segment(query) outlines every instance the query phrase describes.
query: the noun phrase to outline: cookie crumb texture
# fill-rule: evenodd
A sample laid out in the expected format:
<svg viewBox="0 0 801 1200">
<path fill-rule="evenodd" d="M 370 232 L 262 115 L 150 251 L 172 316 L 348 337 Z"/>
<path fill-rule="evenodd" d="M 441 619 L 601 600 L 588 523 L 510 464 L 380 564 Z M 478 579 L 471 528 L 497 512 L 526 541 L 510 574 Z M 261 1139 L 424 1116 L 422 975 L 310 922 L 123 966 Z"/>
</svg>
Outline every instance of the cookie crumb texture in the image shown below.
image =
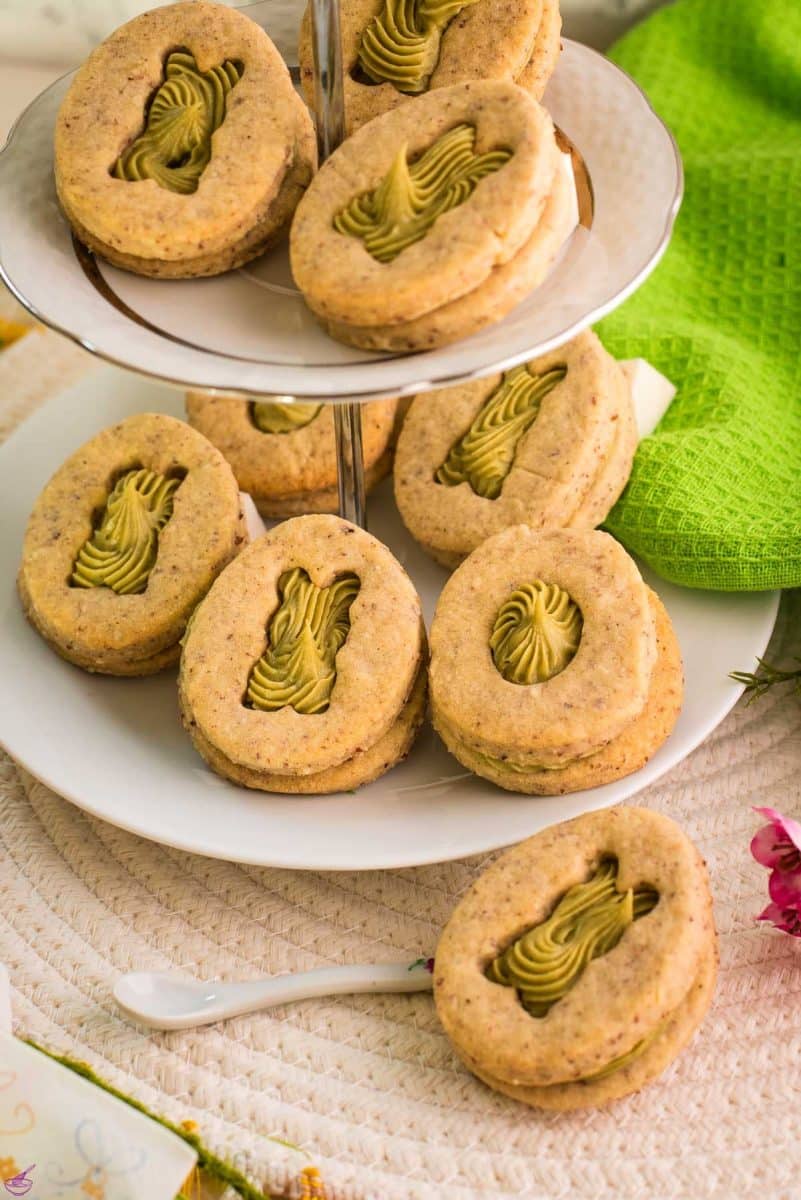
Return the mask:
<svg viewBox="0 0 801 1200">
<path fill-rule="evenodd" d="M 234 396 L 188 392 L 185 400 L 188 422 L 206 436 L 228 460 L 243 492 L 249 493 L 262 516 L 272 518 L 338 511 L 337 469 L 333 404 L 282 403 L 270 397 L 251 402 Z M 389 472 L 392 464 L 397 407 L 395 400 L 365 402 L 361 410 L 365 484 L 367 493 Z"/>
<path fill-rule="evenodd" d="M 34 506 L 26 531 L 18 584 L 27 618 L 58 654 L 86 670 L 115 675 L 141 675 L 156 672 L 178 660 L 181 639 L 192 611 L 221 570 L 243 548 L 245 535 L 236 480 L 225 459 L 206 439 L 183 422 L 162 414 L 137 414 L 99 433 L 69 458 L 47 484 Z"/>
<path fill-rule="evenodd" d="M 506 852 L 480 876 L 459 903 L 443 931 L 435 956 L 435 998 L 439 1017 L 458 1057 L 487 1085 L 531 1106 L 565 1110 L 607 1103 L 635 1091 L 657 1077 L 693 1037 L 712 1000 L 717 966 L 717 940 L 706 868 L 697 850 L 674 821 L 643 808 L 619 807 L 555 825 Z"/>
<path fill-rule="evenodd" d="M 638 441 L 631 390 L 623 371 L 592 331 L 586 331 L 560 348 L 503 374 L 414 398 L 398 441 L 394 478 L 396 502 L 407 529 L 424 550 L 445 566 L 455 567 L 487 537 L 509 526 L 524 523 L 534 529 L 593 528 L 604 520 L 628 481 Z"/>
<path fill-rule="evenodd" d="M 511 82 L 479 81 L 434 90 L 379 117 L 347 139 L 322 166 L 297 209 L 290 236 L 291 270 L 308 306 L 334 338 L 360 348 L 397 351 L 425 349 L 450 343 L 502 318 L 543 279 L 574 224 L 571 185 L 562 169 L 550 115 L 524 91 Z"/>
<path fill-rule="evenodd" d="M 271 792 L 319 793 L 352 789 L 381 775 L 408 753 L 424 718 L 427 692 L 426 643 L 419 597 L 402 567 L 378 540 L 339 517 L 312 514 L 286 521 L 252 544 L 221 576 L 197 611 L 184 644 L 178 679 L 183 721 L 197 750 L 216 772 L 242 785 Z"/>
<path fill-rule="evenodd" d="M 340 4 L 346 126 L 349 135 L 367 122 L 431 91 L 470 81 L 495 80 L 514 82 L 539 101 L 560 55 L 561 19 L 558 0 L 415 0 L 343 0 Z M 315 106 L 310 14 L 307 7 L 302 20 L 299 44 L 299 59 L 303 92 L 311 109 Z"/>
<path fill-rule="evenodd" d="M 545 795 L 584 790 L 623 777 L 642 766 L 668 737 L 680 712 L 683 689 L 681 654 L 667 612 L 642 579 L 633 560 L 611 536 L 598 531 L 540 533 L 526 526 L 514 526 L 486 540 L 453 574 L 440 595 L 432 624 L 430 682 L 433 723 L 448 748 L 464 766 L 508 790 Z"/>
<path fill-rule="evenodd" d="M 316 166 L 316 145 L 310 114 L 295 92 L 286 65 L 265 32 L 244 14 L 225 6 L 200 0 L 164 6 L 134 18 L 97 47 L 78 71 L 59 109 L 55 132 L 55 176 L 60 205 L 78 238 L 118 267 L 149 276 L 173 278 L 214 275 L 240 265 L 261 253 L 285 231 Z"/>
</svg>

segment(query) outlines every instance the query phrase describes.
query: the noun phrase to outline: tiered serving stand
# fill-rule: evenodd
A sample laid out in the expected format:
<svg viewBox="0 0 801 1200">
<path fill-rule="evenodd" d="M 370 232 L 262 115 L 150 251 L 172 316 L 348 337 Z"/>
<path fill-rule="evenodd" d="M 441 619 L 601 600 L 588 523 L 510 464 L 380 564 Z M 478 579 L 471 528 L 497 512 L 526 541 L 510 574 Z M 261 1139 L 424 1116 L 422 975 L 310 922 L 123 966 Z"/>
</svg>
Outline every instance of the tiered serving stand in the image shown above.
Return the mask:
<svg viewBox="0 0 801 1200">
<path fill-rule="evenodd" d="M 676 144 L 636 84 L 608 59 L 567 39 L 544 99 L 574 166 L 580 222 L 547 280 L 501 323 L 452 346 L 417 354 L 385 355 L 350 349 L 330 339 L 314 321 L 293 283 L 286 248 L 278 248 L 240 270 L 212 279 L 157 282 L 114 269 L 75 241 L 58 207 L 51 171 L 54 117 L 72 76 L 54 82 L 20 117 L 0 158 L 0 274 L 10 289 L 37 318 L 105 360 L 174 387 L 335 403 L 341 514 L 365 525 L 360 405 L 371 398 L 409 396 L 509 368 L 558 346 L 621 303 L 653 270 L 667 247 L 683 192 L 682 167 Z M 764 650 L 775 613 L 774 597 L 713 597 L 659 584 L 681 639 L 687 665 L 687 703 L 674 736 L 641 773 L 591 793 L 546 800 L 509 795 L 462 772 L 429 731 L 406 763 L 355 796 L 295 798 L 248 793 L 215 779 L 202 769 L 177 725 L 172 681 L 90 679 L 59 661 L 27 628 L 13 600 L 0 614 L 0 708 L 8 703 L 1 733 L 7 749 L 39 777 L 77 804 L 128 829 L 189 850 L 255 863 L 304 867 L 361 868 L 441 861 L 509 843 L 553 821 L 627 797 L 684 757 L 719 721 L 740 694 L 725 672 Z M 63 449 L 41 450 L 59 415 L 28 421 L 4 459 L 20 528 L 47 473 L 86 435 L 132 410 L 158 403 L 179 413 L 179 400 L 165 391 L 142 402 L 131 381 L 117 381 L 113 402 L 94 391 L 63 404 Z M 344 118 L 338 0 L 311 0 L 320 159 L 328 157 L 344 137 Z M 370 523 L 412 572 L 429 615 L 445 575 L 413 547 L 390 505 L 379 499 Z M 247 8 L 254 21 L 269 27 L 270 2 Z M 20 548 L 10 545 L 0 567 L 11 580 Z M 94 753 L 76 759 L 69 747 L 91 735 Z M 120 779 L 119 762 L 138 755 L 134 780 Z M 37 456 L 42 477 L 32 482 L 20 462 Z M 36 712 L 36 729 L 23 713 Z M 86 398 L 96 406 L 86 418 Z"/>
<path fill-rule="evenodd" d="M 180 386 L 252 395 L 273 394 L 287 400 L 317 398 L 336 403 L 342 515 L 364 524 L 359 403 L 383 396 L 407 395 L 474 378 L 525 361 L 561 343 L 624 300 L 654 268 L 668 243 L 684 187 L 680 158 L 673 139 L 633 81 L 601 55 L 568 40 L 545 101 L 574 160 L 581 222 L 547 282 L 500 325 L 444 349 L 409 355 L 385 355 L 351 349 L 334 342 L 319 328 L 293 285 L 285 246 L 236 272 L 213 279 L 191 281 L 152 281 L 112 268 L 74 241 L 57 207 L 52 176 L 52 130 L 58 107 L 72 79 L 68 74 L 45 91 L 19 118 L 0 165 L 0 270 L 7 285 L 37 317 L 105 359 Z M 311 4 L 320 160 L 330 156 L 345 136 L 338 0 L 314 0 Z M 268 26 L 270 2 L 249 5 L 247 11 L 257 23 Z"/>
</svg>

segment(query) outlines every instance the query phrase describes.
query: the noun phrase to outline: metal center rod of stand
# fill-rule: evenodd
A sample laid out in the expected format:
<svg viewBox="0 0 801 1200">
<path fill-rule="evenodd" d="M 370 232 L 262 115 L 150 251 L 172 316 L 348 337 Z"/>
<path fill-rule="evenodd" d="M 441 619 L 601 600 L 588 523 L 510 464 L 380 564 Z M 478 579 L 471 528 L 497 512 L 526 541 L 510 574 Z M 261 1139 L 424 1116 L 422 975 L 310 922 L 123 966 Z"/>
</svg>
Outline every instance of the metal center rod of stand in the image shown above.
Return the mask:
<svg viewBox="0 0 801 1200">
<path fill-rule="evenodd" d="M 345 136 L 345 124 L 339 0 L 311 0 L 311 15 L 318 153 L 320 165 L 341 144 Z M 361 406 L 357 403 L 335 404 L 334 410 L 338 479 L 339 510 L 342 517 L 366 529 L 364 475 L 361 424 Z"/>
</svg>

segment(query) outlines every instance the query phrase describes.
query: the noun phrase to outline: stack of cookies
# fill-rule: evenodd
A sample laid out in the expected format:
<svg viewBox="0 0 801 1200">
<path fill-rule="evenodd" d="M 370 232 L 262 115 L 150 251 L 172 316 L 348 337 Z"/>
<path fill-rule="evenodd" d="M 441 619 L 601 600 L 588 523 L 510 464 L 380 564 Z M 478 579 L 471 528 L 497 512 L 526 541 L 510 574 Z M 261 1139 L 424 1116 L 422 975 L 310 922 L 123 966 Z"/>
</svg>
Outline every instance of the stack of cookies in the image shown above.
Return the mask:
<svg viewBox="0 0 801 1200">
<path fill-rule="evenodd" d="M 241 785 L 272 792 L 321 793 L 351 789 L 380 776 L 407 754 L 423 720 L 426 703 L 426 642 L 419 598 L 408 576 L 387 548 L 366 532 L 334 516 L 312 515 L 288 520 L 252 544 L 220 578 L 195 613 L 184 643 L 179 679 L 182 718 L 198 751 L 215 771 Z"/>
<path fill-rule="evenodd" d="M 502 374 L 416 397 L 406 417 L 397 448 L 394 473 L 395 498 L 405 524 L 424 550 L 445 566 L 454 567 L 489 536 L 509 526 L 524 523 L 533 529 L 592 528 L 603 522 L 628 480 L 638 439 L 630 385 L 621 367 L 606 351 L 595 334 L 588 330 L 551 353 Z"/>
<path fill-rule="evenodd" d="M 36 502 L 26 530 L 18 585 L 27 618 L 58 654 L 89 671 L 122 676 L 151 674 L 177 661 L 182 637 L 196 604 L 246 541 L 237 483 L 224 457 L 203 437 L 182 422 L 161 414 L 140 414 L 105 430 L 75 452 L 53 476 Z"/>
<path fill-rule="evenodd" d="M 177 277 L 216 275 L 262 254 L 285 230 L 316 166 L 315 136 L 307 109 L 295 92 L 285 63 L 263 30 L 244 14 L 220 4 L 198 1 L 157 8 L 123 25 L 92 53 L 77 74 L 59 110 L 55 134 L 55 172 L 58 195 L 65 214 L 80 240 L 117 266 L 148 276 Z"/>
<path fill-rule="evenodd" d="M 524 90 L 509 82 L 474 82 L 438 89 L 375 119 L 344 142 L 320 169 L 297 209 L 290 234 L 291 271 L 308 305 L 332 336 L 351 345 L 375 350 L 410 351 L 445 345 L 501 319 L 544 278 L 575 223 L 575 190 L 563 166 L 550 117 Z"/>
<path fill-rule="evenodd" d="M 613 538 L 599 531 L 563 531 L 540 533 L 520 524 L 489 538 L 454 572 L 440 595 L 431 630 L 430 688 L 433 722 L 449 750 L 469 769 L 508 790 L 534 794 L 560 794 L 598 786 L 627 775 L 643 766 L 670 734 L 682 708 L 683 676 L 680 650 L 668 615 L 658 597 L 646 586 L 633 560 Z"/>
<path fill-rule="evenodd" d="M 559 58 L 561 21 L 558 0 L 520 0 L 512 6 L 504 0 L 342 0 L 340 6 L 346 121 L 349 134 L 382 113 L 430 90 L 471 80 L 494 79 L 513 81 L 539 100 Z M 309 105 L 315 104 L 310 12 L 306 10 L 301 28 L 299 52 L 302 85 Z"/>
<path fill-rule="evenodd" d="M 335 512 L 338 507 L 337 472 L 333 406 L 316 403 L 286 403 L 271 397 L 249 402 L 235 396 L 189 392 L 186 401 L 188 421 L 211 441 L 229 462 L 242 491 L 249 493 L 263 517 L 274 518 L 318 512 Z M 389 472 L 392 461 L 392 447 L 397 404 L 395 400 L 365 403 L 361 410 L 365 479 L 367 493 Z"/>
<path fill-rule="evenodd" d="M 434 984 L 437 1012 L 459 1058 L 487 1085 L 526 1104 L 559 1111 L 603 1104 L 637 1091 L 660 1074 L 691 1039 L 705 1015 L 713 996 L 717 964 L 716 934 L 705 863 L 684 833 L 670 819 L 644 809 L 620 807 L 556 825 L 508 851 L 478 878 L 456 908 L 441 937 L 435 956 Z"/>
</svg>

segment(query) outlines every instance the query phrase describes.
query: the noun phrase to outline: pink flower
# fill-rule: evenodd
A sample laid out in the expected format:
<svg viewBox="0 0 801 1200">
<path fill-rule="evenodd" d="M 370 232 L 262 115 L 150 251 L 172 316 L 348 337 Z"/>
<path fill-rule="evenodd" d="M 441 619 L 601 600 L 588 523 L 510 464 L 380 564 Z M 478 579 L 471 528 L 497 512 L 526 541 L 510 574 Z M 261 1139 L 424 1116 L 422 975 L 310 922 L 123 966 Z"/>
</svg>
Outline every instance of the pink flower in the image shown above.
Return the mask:
<svg viewBox="0 0 801 1200">
<path fill-rule="evenodd" d="M 751 851 L 754 858 L 771 871 L 768 888 L 771 902 L 757 919 L 773 923 L 775 927 L 801 938 L 801 824 L 790 818 L 785 817 L 772 808 L 755 808 L 755 811 L 766 817 L 770 823 L 761 828 L 751 841 Z"/>
<path fill-rule="evenodd" d="M 755 859 L 775 873 L 780 878 L 783 889 L 801 896 L 801 825 L 791 818 L 785 817 L 772 808 L 754 808 L 754 810 L 767 818 L 770 823 L 760 829 L 751 842 L 751 851 Z M 783 902 L 774 896 L 778 903 Z"/>
<path fill-rule="evenodd" d="M 778 929 L 797 937 L 801 937 L 801 911 L 797 908 L 783 908 L 775 903 L 770 903 L 757 918 L 757 920 L 770 922 Z"/>
</svg>

